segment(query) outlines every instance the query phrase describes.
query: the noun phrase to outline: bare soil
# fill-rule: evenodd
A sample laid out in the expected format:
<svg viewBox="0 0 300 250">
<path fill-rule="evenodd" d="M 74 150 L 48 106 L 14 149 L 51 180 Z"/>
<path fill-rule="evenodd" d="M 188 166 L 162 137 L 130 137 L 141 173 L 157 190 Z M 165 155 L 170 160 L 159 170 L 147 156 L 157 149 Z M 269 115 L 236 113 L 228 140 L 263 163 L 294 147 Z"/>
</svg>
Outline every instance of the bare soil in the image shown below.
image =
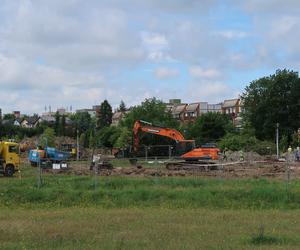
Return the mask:
<svg viewBox="0 0 300 250">
<path fill-rule="evenodd" d="M 300 163 L 298 162 L 289 163 L 285 162 L 263 161 L 255 161 L 251 162 L 233 162 L 225 163 L 222 165 L 218 165 L 217 169 L 212 170 L 201 168 L 185 169 L 183 164 L 182 169 L 178 170 L 168 170 L 163 164 L 159 167 L 141 167 L 143 166 L 124 167 L 114 166 L 113 169 L 95 169 L 91 170 L 88 164 L 75 163 L 70 165 L 68 170 L 60 171 L 58 172 L 73 175 L 95 175 L 95 174 L 103 176 L 125 176 L 146 177 L 157 176 L 166 177 L 170 176 L 195 177 L 199 177 L 229 179 L 252 178 L 259 178 L 264 177 L 264 178 L 287 179 L 289 174 L 291 179 L 300 179 Z"/>
</svg>

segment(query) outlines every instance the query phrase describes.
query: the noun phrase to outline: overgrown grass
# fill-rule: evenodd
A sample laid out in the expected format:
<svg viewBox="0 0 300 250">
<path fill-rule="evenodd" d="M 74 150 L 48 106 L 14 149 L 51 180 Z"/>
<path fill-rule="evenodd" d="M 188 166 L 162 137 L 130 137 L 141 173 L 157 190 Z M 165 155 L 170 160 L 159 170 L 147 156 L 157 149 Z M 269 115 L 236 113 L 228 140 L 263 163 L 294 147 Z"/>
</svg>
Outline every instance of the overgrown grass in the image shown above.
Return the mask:
<svg viewBox="0 0 300 250">
<path fill-rule="evenodd" d="M 41 188 L 37 188 L 37 177 L 32 174 L 35 172 L 28 172 L 21 180 L 17 178 L 0 178 L 0 206 L 5 207 L 13 207 L 17 206 L 30 207 L 69 207 L 73 206 L 88 207 L 119 208 L 142 207 L 189 208 L 246 209 L 296 209 L 300 208 L 300 181 L 294 181 L 289 184 L 288 191 L 286 188 L 286 183 L 281 181 L 263 179 L 253 180 L 218 180 L 194 178 L 156 177 L 149 178 L 119 177 L 70 176 L 47 174 L 43 176 L 43 184 Z"/>
<path fill-rule="evenodd" d="M 23 171 L 22 178 L 0 178 L 0 249 L 190 249 L 300 249 L 300 232 L 300 181 L 293 181 L 287 186 L 285 182 L 265 179 L 247 180 L 226 180 L 214 179 L 162 177 L 143 178 L 139 177 L 110 177 L 76 176 L 44 174 L 42 188 L 37 188 L 37 169 L 28 168 Z"/>
<path fill-rule="evenodd" d="M 255 249 L 299 249 L 300 245 L 300 224 L 296 223 L 300 218 L 299 212 L 295 210 L 290 211 L 268 210 L 244 210 L 180 209 L 145 208 L 106 209 L 100 208 L 73 208 L 58 209 L 38 209 L 2 208 L 0 215 L 0 241 L 1 249 L 137 249 Z M 266 231 L 263 238 L 256 239 L 252 237 L 260 223 L 264 223 Z"/>
</svg>

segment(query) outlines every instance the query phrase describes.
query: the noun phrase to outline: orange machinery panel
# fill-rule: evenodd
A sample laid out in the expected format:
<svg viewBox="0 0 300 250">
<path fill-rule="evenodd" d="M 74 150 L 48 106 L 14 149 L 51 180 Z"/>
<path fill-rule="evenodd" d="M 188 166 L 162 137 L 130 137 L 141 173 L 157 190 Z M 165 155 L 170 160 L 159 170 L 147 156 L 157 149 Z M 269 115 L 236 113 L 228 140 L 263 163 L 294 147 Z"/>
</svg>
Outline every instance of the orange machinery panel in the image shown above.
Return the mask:
<svg viewBox="0 0 300 250">
<path fill-rule="evenodd" d="M 209 158 L 213 160 L 217 160 L 218 159 L 218 155 L 220 151 L 218 148 L 196 148 L 191 151 L 186 153 L 181 156 L 182 158 L 187 160 L 190 159 L 192 160 L 204 158 Z"/>
</svg>

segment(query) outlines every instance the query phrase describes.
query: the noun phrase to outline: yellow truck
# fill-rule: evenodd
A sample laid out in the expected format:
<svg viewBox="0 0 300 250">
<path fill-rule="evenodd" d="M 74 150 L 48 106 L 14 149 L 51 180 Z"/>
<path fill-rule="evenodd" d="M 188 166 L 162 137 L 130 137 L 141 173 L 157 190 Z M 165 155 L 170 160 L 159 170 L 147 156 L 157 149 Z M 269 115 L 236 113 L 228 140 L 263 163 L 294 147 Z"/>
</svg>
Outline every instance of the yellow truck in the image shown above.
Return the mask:
<svg viewBox="0 0 300 250">
<path fill-rule="evenodd" d="M 4 174 L 6 176 L 11 176 L 20 169 L 20 159 L 19 144 L 14 142 L 6 141 L 0 141 L 0 173 Z"/>
</svg>

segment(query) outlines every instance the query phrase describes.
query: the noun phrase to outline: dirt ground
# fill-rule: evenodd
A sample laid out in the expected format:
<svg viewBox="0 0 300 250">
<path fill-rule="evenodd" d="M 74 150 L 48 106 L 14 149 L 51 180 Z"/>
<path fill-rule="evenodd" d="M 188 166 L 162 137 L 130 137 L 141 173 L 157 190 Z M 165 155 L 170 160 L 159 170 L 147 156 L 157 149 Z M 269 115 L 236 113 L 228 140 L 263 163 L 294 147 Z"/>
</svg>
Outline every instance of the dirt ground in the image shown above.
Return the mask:
<svg viewBox="0 0 300 250">
<path fill-rule="evenodd" d="M 130 176 L 143 177 L 160 176 L 165 177 L 169 176 L 196 177 L 219 178 L 229 179 L 252 178 L 258 178 L 262 177 L 266 178 L 287 179 L 289 174 L 291 179 L 300 179 L 300 162 L 289 163 L 285 162 L 261 161 L 256 161 L 250 162 L 244 161 L 246 162 L 230 162 L 222 164 L 217 164 L 214 170 L 202 167 L 189 169 L 189 165 L 182 165 L 182 169 L 174 170 L 169 170 L 163 165 L 156 167 L 145 167 L 139 166 L 125 167 L 121 167 L 114 165 L 112 169 L 95 169 L 91 170 L 88 164 L 75 163 L 70 165 L 68 170 L 61 171 L 61 173 L 72 175 L 93 175 L 97 174 L 103 176 Z"/>
</svg>

